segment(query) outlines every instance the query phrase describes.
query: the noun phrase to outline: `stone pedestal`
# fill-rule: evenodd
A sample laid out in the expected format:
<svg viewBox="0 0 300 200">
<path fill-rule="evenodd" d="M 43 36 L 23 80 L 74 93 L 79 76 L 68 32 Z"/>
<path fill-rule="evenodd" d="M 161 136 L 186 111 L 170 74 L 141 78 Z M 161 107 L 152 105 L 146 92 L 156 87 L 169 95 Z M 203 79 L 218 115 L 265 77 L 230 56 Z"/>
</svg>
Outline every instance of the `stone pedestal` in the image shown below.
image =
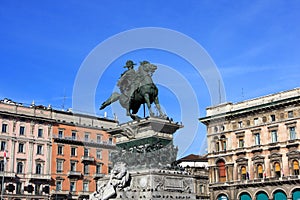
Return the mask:
<svg viewBox="0 0 300 200">
<path fill-rule="evenodd" d="M 189 199 L 196 200 L 194 181 L 191 175 L 176 168 L 172 165 L 176 160 L 177 152 L 178 148 L 173 146 L 173 135 L 178 129 L 184 127 L 180 124 L 169 120 L 152 117 L 121 124 L 116 128 L 108 130 L 108 133 L 116 137 L 118 150 L 112 154 L 112 161 L 115 165 L 111 174 L 106 176 L 98 181 L 98 187 L 97 192 L 91 195 L 90 199 L 101 200 L 105 200 L 112 199 L 116 200 L 125 199 L 131 200 L 142 199 L 148 200 L 175 199 Z M 111 194 L 111 190 L 114 194 L 110 196 L 105 194 Z M 96 198 L 93 196 L 99 196 Z"/>
<path fill-rule="evenodd" d="M 117 191 L 117 195 L 111 199 L 118 200 L 124 199 L 131 200 L 143 199 L 145 200 L 180 199 L 188 199 L 195 200 L 196 198 L 195 192 L 194 190 L 193 179 L 187 172 L 183 172 L 171 170 L 151 169 L 146 170 L 129 171 L 131 177 L 130 186 L 119 191 Z M 101 180 L 105 182 L 109 181 L 109 175 Z"/>
</svg>

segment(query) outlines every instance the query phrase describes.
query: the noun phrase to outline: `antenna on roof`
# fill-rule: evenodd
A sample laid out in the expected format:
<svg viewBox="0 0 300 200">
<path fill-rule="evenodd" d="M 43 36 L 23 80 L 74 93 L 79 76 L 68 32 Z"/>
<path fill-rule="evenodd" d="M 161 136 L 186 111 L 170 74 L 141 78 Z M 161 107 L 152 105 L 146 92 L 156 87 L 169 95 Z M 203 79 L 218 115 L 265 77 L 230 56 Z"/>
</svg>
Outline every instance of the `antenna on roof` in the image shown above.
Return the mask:
<svg viewBox="0 0 300 200">
<path fill-rule="evenodd" d="M 219 104 L 221 104 L 221 93 L 220 82 L 220 78 L 218 81 L 218 85 L 219 99 Z"/>
<path fill-rule="evenodd" d="M 64 111 L 65 104 L 66 96 L 66 89 L 64 87 L 64 93 L 62 105 L 62 110 Z"/>
</svg>

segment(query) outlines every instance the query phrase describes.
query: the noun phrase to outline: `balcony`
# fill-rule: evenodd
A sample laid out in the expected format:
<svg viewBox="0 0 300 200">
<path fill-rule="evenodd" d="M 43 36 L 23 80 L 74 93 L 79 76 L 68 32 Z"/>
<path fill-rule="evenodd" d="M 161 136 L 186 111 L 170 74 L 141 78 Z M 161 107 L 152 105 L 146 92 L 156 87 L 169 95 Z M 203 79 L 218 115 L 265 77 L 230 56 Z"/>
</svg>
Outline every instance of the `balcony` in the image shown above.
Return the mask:
<svg viewBox="0 0 300 200">
<path fill-rule="evenodd" d="M 69 195 L 69 191 L 63 190 L 52 190 L 51 193 L 51 195 Z"/>
<path fill-rule="evenodd" d="M 78 178 L 82 176 L 81 172 L 77 171 L 69 171 L 67 175 L 69 176 L 67 177 L 78 177 Z"/>
<path fill-rule="evenodd" d="M 117 146 L 109 141 L 104 141 L 98 142 L 95 140 L 89 139 L 87 140 L 84 138 L 79 137 L 75 138 L 71 136 L 59 136 L 55 134 L 53 134 L 53 136 L 54 142 L 58 142 L 62 143 L 71 144 L 82 145 L 94 147 L 102 147 L 104 148 L 115 149 L 116 147 Z"/>
<path fill-rule="evenodd" d="M 230 186 L 236 186 L 237 188 L 252 187 L 262 187 L 268 185 L 274 185 L 289 184 L 293 185 L 296 184 L 300 184 L 300 175 L 293 175 L 289 176 L 279 177 L 257 178 L 249 180 L 241 180 L 222 182 L 210 183 L 208 187 L 217 188 L 223 189 Z"/>
<path fill-rule="evenodd" d="M 95 161 L 94 157 L 88 156 L 82 156 L 81 161 L 84 162 L 94 162 Z"/>
<path fill-rule="evenodd" d="M 90 194 L 92 194 L 90 192 L 86 191 L 79 191 L 78 194 L 79 197 L 82 198 L 87 198 L 88 199 Z"/>
<path fill-rule="evenodd" d="M 43 180 L 48 181 L 49 180 L 50 182 L 51 178 L 51 175 L 47 174 L 30 174 L 29 177 L 30 179 L 35 180 Z"/>
<path fill-rule="evenodd" d="M 99 179 L 104 177 L 106 175 L 102 173 L 95 173 L 93 177 L 95 179 Z"/>
<path fill-rule="evenodd" d="M 2 172 L 4 171 L 0 172 L 0 177 L 14 178 L 15 178 L 15 173 L 13 172 Z"/>
</svg>

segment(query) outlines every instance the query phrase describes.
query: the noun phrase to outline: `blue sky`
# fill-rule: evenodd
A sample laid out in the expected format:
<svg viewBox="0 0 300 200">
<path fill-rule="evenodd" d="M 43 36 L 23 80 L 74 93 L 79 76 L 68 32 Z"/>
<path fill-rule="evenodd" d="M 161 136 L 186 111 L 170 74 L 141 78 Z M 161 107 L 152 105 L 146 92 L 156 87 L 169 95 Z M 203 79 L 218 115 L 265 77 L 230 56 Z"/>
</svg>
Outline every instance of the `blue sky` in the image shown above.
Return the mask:
<svg viewBox="0 0 300 200">
<path fill-rule="evenodd" d="M 0 83 L 0 99 L 7 97 L 18 102 L 29 104 L 34 100 L 36 104 L 51 105 L 57 108 L 67 108 L 72 107 L 72 93 L 76 76 L 83 62 L 93 49 L 102 42 L 119 33 L 137 28 L 150 27 L 159 27 L 174 30 L 186 35 L 201 45 L 211 57 L 219 70 L 225 87 L 227 101 L 236 102 L 298 87 L 300 78 L 300 46 L 300 1 L 275 0 L 255 1 L 198 1 L 119 1 L 0 1 L 0 19 L 1 27 L 0 32 L 1 42 L 0 55 L 1 76 Z M 171 53 L 152 49 L 143 49 L 122 55 L 108 66 L 99 83 L 95 96 L 95 103 L 97 107 L 112 91 L 115 83 L 124 69 L 122 67 L 128 58 L 137 62 L 145 60 L 169 66 L 185 78 L 196 94 L 199 113 L 198 117 L 205 116 L 205 107 L 212 105 L 204 79 L 198 74 L 187 61 Z M 182 97 L 178 100 L 176 91 L 170 91 L 169 86 L 160 86 L 159 98 L 162 105 L 169 116 L 173 117 L 175 121 L 182 121 L 185 125 L 192 121 L 197 124 L 197 118 L 182 119 L 180 106 L 190 100 Z M 189 153 L 203 153 L 205 149 L 203 142 L 205 138 L 205 129 L 200 123 L 195 135 L 188 146 L 181 147 L 181 139 L 175 140 L 180 149 L 180 157 Z M 185 126 L 178 134 L 189 135 L 190 127 Z M 156 81 L 168 77 L 157 73 Z M 113 116 L 112 108 L 107 108 L 108 116 Z M 119 47 L 117 46 L 110 51 L 114 52 Z M 97 111 L 102 116 L 104 111 Z M 187 108 L 193 110 L 196 108 Z"/>
</svg>

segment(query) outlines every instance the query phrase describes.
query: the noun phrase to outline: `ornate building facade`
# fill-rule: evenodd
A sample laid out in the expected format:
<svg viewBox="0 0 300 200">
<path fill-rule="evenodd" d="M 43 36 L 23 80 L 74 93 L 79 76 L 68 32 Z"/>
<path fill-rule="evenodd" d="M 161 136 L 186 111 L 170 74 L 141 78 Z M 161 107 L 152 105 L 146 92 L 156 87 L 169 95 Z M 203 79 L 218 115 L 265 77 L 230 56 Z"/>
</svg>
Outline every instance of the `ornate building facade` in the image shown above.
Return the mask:
<svg viewBox="0 0 300 200">
<path fill-rule="evenodd" d="M 232 200 L 237 199 L 247 200 L 251 199 L 264 200 L 270 199 L 279 200 L 291 199 L 293 200 L 300 199 L 300 178 L 299 173 L 300 151 L 300 88 L 282 92 L 258 98 L 237 103 L 226 103 L 207 108 L 207 116 L 199 119 L 207 126 L 208 156 L 210 199 Z"/>
<path fill-rule="evenodd" d="M 86 197 L 91 193 L 95 191 L 97 179 L 108 173 L 108 169 L 110 164 L 109 157 L 109 153 L 115 146 L 115 140 L 105 130 L 115 127 L 117 124 L 115 120 L 86 115 L 76 114 L 70 112 L 55 110 L 50 107 L 32 105 L 26 106 L 4 98 L 0 103 L 0 174 L 1 178 L 0 185 L 1 197 L 8 199 L 82 199 Z"/>
</svg>

